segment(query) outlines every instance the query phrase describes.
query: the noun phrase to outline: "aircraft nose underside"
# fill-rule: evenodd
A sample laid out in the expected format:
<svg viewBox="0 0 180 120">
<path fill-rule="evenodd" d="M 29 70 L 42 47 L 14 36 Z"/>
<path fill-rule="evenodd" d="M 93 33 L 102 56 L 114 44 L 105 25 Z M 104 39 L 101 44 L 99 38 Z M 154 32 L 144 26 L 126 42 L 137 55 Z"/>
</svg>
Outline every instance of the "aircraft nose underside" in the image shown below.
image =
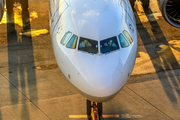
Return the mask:
<svg viewBox="0 0 180 120">
<path fill-rule="evenodd" d="M 123 77 L 121 71 L 116 68 L 110 67 L 99 67 L 95 66 L 97 67 L 93 67 L 90 69 L 86 69 L 81 72 L 80 73 L 78 80 L 79 88 L 81 88 L 80 90 L 84 92 L 84 93 L 89 95 L 92 96 L 105 97 L 110 96 L 117 93 L 121 88 L 123 86 L 121 86 L 123 82 Z"/>
</svg>

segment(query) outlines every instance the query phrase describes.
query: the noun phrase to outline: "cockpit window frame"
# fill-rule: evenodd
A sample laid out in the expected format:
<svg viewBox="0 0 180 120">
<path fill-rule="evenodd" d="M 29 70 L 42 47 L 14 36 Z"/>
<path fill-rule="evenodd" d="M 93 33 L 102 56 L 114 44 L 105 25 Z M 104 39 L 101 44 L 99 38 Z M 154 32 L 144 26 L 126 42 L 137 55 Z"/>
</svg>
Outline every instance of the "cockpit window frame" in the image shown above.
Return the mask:
<svg viewBox="0 0 180 120">
<path fill-rule="evenodd" d="M 101 40 L 95 40 L 80 36 L 77 35 L 70 31 L 66 32 L 61 40 L 62 41 L 67 33 L 69 33 L 72 35 L 69 35 L 67 39 L 64 43 L 63 45 L 62 42 L 60 42 L 62 45 L 68 49 L 71 49 L 86 53 L 94 55 L 101 54 L 103 55 L 104 54 L 106 55 L 107 54 L 118 51 L 122 48 L 128 48 L 134 41 L 131 36 L 127 30 L 124 30 L 123 32 L 116 36 L 111 37 Z M 73 40 L 75 40 L 77 36 L 77 38 L 75 47 L 70 47 L 66 46 L 68 45 L 70 41 L 75 35 L 75 39 Z M 128 44 L 129 45 L 124 47 L 120 44 L 122 44 L 119 38 L 119 37 L 121 34 L 123 38 Z M 83 47 L 81 48 L 79 47 L 82 42 L 84 46 L 85 45 L 84 49 Z M 104 52 L 102 52 L 102 47 L 100 46 L 103 46 L 104 47 Z M 87 45 L 90 44 L 92 45 L 92 47 Z M 109 40 L 110 42 L 111 40 L 110 44 L 111 43 L 109 46 Z M 130 38 L 132 41 L 132 42 L 129 40 Z M 125 35 L 125 32 L 128 33 L 126 34 Z M 106 50 L 105 48 L 106 46 L 107 48 Z M 107 45 L 107 46 L 105 45 L 106 43 Z M 128 35 L 128 37 L 126 36 L 127 35 Z M 83 41 L 80 40 L 82 39 Z M 115 38 L 117 39 L 114 39 Z M 102 42 L 104 43 L 101 43 Z"/>
<path fill-rule="evenodd" d="M 120 33 L 118 36 L 119 43 L 121 47 L 122 48 L 126 48 L 130 46 L 130 43 L 126 38 L 123 33 Z M 120 34 L 128 44 L 128 46 L 123 47 L 121 42 L 119 38 Z"/>
<path fill-rule="evenodd" d="M 77 35 L 73 34 L 70 39 L 69 39 L 65 45 L 68 49 L 77 49 L 77 48 L 79 41 L 78 42 L 79 37 Z M 75 35 L 75 40 L 77 38 L 75 46 L 75 48 L 71 47 L 68 47 L 68 45 L 73 38 Z"/>
<path fill-rule="evenodd" d="M 78 51 L 86 53 L 95 55 L 98 54 L 99 54 L 99 41 L 91 39 L 84 37 L 79 36 L 78 39 L 79 37 L 77 44 L 77 49 Z M 97 42 L 97 53 L 90 52 L 82 50 L 80 50 L 80 47 L 79 49 L 81 42 L 80 44 L 81 40 L 81 39 L 85 39 L 88 40 L 89 43 L 89 39 L 91 41 Z M 91 42 L 91 44 L 92 44 L 92 43 Z"/>
<path fill-rule="evenodd" d="M 116 36 L 115 36 L 102 40 L 99 41 L 99 47 L 100 45 L 99 49 L 99 53 L 102 54 L 106 54 L 114 52 L 118 50 L 120 50 L 120 44 L 118 40 L 118 37 Z M 117 46 L 118 48 L 114 50 L 112 50 L 108 52 L 103 53 L 101 50 L 102 50 L 101 47 L 101 42 L 107 40 L 111 39 L 112 38 L 116 38 L 116 40 L 117 44 L 114 43 L 114 44 L 119 46 Z M 111 45 L 111 47 L 112 47 L 112 46 Z"/>
<path fill-rule="evenodd" d="M 122 33 L 129 43 L 132 44 L 134 41 L 128 31 L 124 30 Z M 126 34 L 123 32 L 126 32 L 128 36 L 127 38 Z M 130 39 L 129 40 L 129 38 L 130 38 Z"/>
<path fill-rule="evenodd" d="M 65 33 L 60 42 L 63 46 L 67 44 L 68 40 L 69 41 L 73 34 L 71 31 L 69 31 Z M 71 35 L 67 38 L 65 42 L 63 42 L 63 40 L 65 36 L 67 33 L 71 33 Z"/>
</svg>

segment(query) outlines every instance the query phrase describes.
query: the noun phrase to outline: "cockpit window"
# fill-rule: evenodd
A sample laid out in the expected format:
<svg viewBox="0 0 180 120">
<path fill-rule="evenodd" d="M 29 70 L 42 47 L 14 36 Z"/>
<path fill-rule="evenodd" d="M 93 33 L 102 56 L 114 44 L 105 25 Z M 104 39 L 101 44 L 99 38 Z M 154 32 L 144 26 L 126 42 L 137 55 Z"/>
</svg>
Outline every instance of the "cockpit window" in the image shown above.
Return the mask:
<svg viewBox="0 0 180 120">
<path fill-rule="evenodd" d="M 123 32 L 123 33 L 129 42 L 132 43 L 133 41 L 133 40 L 130 35 L 125 29 Z"/>
<path fill-rule="evenodd" d="M 78 38 L 76 35 L 73 35 L 69 41 L 66 46 L 67 48 L 76 49 L 76 46 Z"/>
<path fill-rule="evenodd" d="M 67 41 L 68 41 L 72 34 L 71 32 L 67 32 L 64 36 L 61 41 L 61 44 L 65 45 Z"/>
<path fill-rule="evenodd" d="M 82 36 L 79 41 L 79 43 L 78 50 L 90 53 L 95 54 L 99 53 L 98 52 L 98 41 L 92 40 L 86 38 L 82 38 Z"/>
<path fill-rule="evenodd" d="M 114 51 L 118 49 L 119 49 L 118 40 L 117 42 L 117 37 L 114 37 L 100 41 L 100 47 L 101 51 L 100 49 L 101 53 L 103 53 L 104 54 L 109 52 Z"/>
<path fill-rule="evenodd" d="M 128 47 L 129 45 L 128 41 L 126 40 L 122 34 L 121 33 L 118 37 L 122 48 Z"/>
</svg>

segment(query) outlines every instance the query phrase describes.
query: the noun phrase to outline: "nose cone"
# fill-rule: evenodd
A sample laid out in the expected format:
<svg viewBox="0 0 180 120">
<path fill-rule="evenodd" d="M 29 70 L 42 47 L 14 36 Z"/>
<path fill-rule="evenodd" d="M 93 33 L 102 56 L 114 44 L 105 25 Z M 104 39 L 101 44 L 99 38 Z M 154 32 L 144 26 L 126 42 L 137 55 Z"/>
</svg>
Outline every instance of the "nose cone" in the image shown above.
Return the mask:
<svg viewBox="0 0 180 120">
<path fill-rule="evenodd" d="M 123 78 L 121 72 L 118 68 L 119 67 L 114 67 L 107 65 L 108 66 L 104 65 L 106 66 L 99 66 L 91 67 L 80 72 L 79 79 L 78 78 L 79 89 L 80 87 L 82 92 L 83 91 L 87 96 L 88 94 L 89 99 L 98 98 L 96 97 L 109 99 L 113 98 L 109 96 L 111 96 L 115 95 L 122 87 L 124 85 L 122 79 L 120 78 Z M 110 97 L 111 98 L 105 98 L 107 97 Z M 103 100 L 98 100 L 101 101 Z"/>
<path fill-rule="evenodd" d="M 119 91 L 124 85 L 126 82 L 127 78 L 123 76 L 125 75 L 123 74 L 124 70 L 124 65 L 121 61 L 119 52 L 115 52 L 105 55 L 92 55 L 80 52 L 77 52 L 76 56 L 73 60 L 77 68 L 80 72 L 78 76 L 78 80 L 77 86 L 80 91 L 84 96 L 93 101 L 100 102 L 104 102 L 109 100 L 113 98 Z"/>
</svg>

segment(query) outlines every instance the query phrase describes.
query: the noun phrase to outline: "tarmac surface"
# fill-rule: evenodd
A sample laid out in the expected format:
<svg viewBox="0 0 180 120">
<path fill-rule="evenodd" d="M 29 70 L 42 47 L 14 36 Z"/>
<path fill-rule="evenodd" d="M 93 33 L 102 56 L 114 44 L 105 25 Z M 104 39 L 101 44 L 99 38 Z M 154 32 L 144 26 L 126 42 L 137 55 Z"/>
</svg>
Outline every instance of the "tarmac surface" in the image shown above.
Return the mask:
<svg viewBox="0 0 180 120">
<path fill-rule="evenodd" d="M 28 3 L 14 3 L 14 7 L 10 4 L 7 4 L 4 17 L 0 26 L 0 120 L 87 120 L 87 118 L 68 118 L 72 115 L 86 115 L 86 98 L 81 95 L 66 79 L 58 67 L 53 53 L 49 30 L 49 11 L 48 0 L 29 0 Z M 103 103 L 103 114 L 108 115 L 119 115 L 119 118 L 102 118 L 105 120 L 122 120 L 126 119 L 135 120 L 180 120 L 180 29 L 170 26 L 163 18 L 158 8 L 156 0 L 151 0 L 150 7 L 144 11 L 139 1 L 136 2 L 134 11 L 136 19 L 138 32 L 138 50 L 137 57 L 134 69 L 130 79 L 124 87 L 115 98 L 107 102 Z M 6 13 L 13 14 L 14 17 L 6 15 Z M 30 31 L 26 31 L 26 27 L 32 30 Z M 27 6 L 29 6 L 29 10 L 28 12 Z M 5 2 L 10 3 L 9 0 Z"/>
</svg>

